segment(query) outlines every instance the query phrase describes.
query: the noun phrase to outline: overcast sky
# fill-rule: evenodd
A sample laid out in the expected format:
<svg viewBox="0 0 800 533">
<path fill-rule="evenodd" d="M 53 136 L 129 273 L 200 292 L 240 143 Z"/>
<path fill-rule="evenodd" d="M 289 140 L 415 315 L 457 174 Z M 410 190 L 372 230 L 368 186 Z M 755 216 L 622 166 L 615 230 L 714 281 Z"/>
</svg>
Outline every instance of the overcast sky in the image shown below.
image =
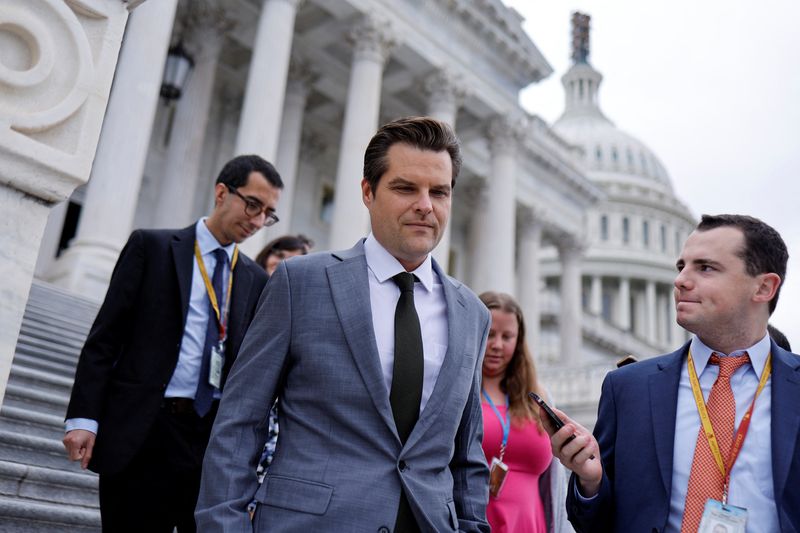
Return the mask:
<svg viewBox="0 0 800 533">
<path fill-rule="evenodd" d="M 564 98 L 560 78 L 570 66 L 570 15 L 575 9 L 591 15 L 590 63 L 605 76 L 599 94 L 602 110 L 617 126 L 640 139 L 656 153 L 669 172 L 676 193 L 689 206 L 694 215 L 728 212 L 755 215 L 776 228 L 786 241 L 791 256 L 786 283 L 771 322 L 787 334 L 796 352 L 800 347 L 800 127 L 800 2 L 793 0 L 764 0 L 760 2 L 701 0 L 644 1 L 640 0 L 503 0 L 525 17 L 524 27 L 555 71 L 548 79 L 525 90 L 521 97 L 523 107 L 552 123 L 563 112 Z"/>
</svg>

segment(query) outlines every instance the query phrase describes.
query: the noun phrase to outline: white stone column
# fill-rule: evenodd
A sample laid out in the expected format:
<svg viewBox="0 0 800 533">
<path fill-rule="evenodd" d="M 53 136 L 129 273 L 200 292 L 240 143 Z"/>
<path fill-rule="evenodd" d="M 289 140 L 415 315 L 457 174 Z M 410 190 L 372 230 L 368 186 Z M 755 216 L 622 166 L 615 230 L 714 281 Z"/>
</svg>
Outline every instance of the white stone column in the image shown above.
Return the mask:
<svg viewBox="0 0 800 533">
<path fill-rule="evenodd" d="M 273 226 L 264 228 L 242 245 L 242 249 L 251 257 L 255 257 L 270 240 L 287 233 L 291 230 L 292 209 L 302 140 L 303 124 L 306 102 L 311 86 L 316 77 L 308 62 L 295 58 L 290 66 L 277 157 L 275 164 L 284 184 L 277 209 L 279 222 Z"/>
<path fill-rule="evenodd" d="M 264 0 L 254 46 L 236 143 L 236 154 L 256 153 L 271 162 L 275 161 L 279 137 L 296 15 L 300 0 Z"/>
<path fill-rule="evenodd" d="M 670 329 L 670 346 L 676 349 L 678 347 L 686 340 L 686 331 L 677 322 L 677 314 L 673 295 L 670 293 L 668 300 L 668 305 Z"/>
<path fill-rule="evenodd" d="M 491 152 L 490 174 L 487 178 L 486 215 L 484 227 L 480 234 L 480 248 L 482 256 L 476 270 L 477 290 L 492 290 L 515 294 L 516 203 L 517 155 L 524 133 L 523 127 L 518 123 L 503 117 L 498 117 L 491 122 L 488 130 Z"/>
<path fill-rule="evenodd" d="M 468 221 L 468 237 L 466 241 L 466 279 L 469 286 L 478 294 L 486 289 L 479 284 L 484 282 L 480 279 L 479 272 L 483 272 L 487 268 L 485 265 L 488 261 L 481 248 L 483 244 L 487 215 L 485 208 L 488 196 L 486 182 L 481 178 L 471 178 L 460 186 L 459 196 L 471 214 Z"/>
<path fill-rule="evenodd" d="M 631 330 L 631 315 L 630 292 L 630 280 L 627 278 L 619 278 L 619 288 L 617 300 L 617 325 L 624 330 Z"/>
<path fill-rule="evenodd" d="M 55 265 L 48 279 L 85 297 L 99 300 L 104 297 L 111 274 L 120 250 L 130 233 L 147 153 L 177 4 L 177 0 L 161 0 L 142 4 L 131 17 L 121 52 L 98 147 L 75 240 Z"/>
<path fill-rule="evenodd" d="M 186 31 L 185 36 L 187 49 L 194 59 L 195 64 L 182 95 L 177 101 L 173 125 L 170 135 L 168 151 L 160 180 L 153 226 L 163 228 L 184 227 L 192 222 L 197 215 L 194 208 L 194 191 L 199 187 L 199 169 L 214 90 L 218 60 L 225 33 L 232 23 L 225 17 L 224 10 L 209 0 L 192 0 L 185 23 Z"/>
<path fill-rule="evenodd" d="M 536 359 L 539 352 L 539 344 L 541 332 L 540 317 L 541 272 L 539 253 L 541 247 L 542 231 L 542 225 L 528 209 L 522 218 L 520 226 L 520 243 L 518 271 L 519 275 L 519 298 L 527 328 L 527 342 Z"/>
<path fill-rule="evenodd" d="M 654 281 L 650 280 L 646 281 L 645 294 L 644 333 L 649 342 L 656 343 L 657 339 L 656 327 L 657 309 L 656 286 Z"/>
<path fill-rule="evenodd" d="M 668 315 L 669 302 L 666 294 L 664 294 L 662 290 L 657 290 L 657 306 L 656 329 L 656 337 L 659 345 L 668 345 L 668 330 L 670 326 Z"/>
<path fill-rule="evenodd" d="M 598 316 L 602 316 L 602 278 L 596 275 L 591 277 L 590 295 L 589 302 L 589 312 L 594 315 Z"/>
<path fill-rule="evenodd" d="M 427 106 L 427 115 L 448 124 L 455 129 L 457 113 L 458 109 L 466 94 L 462 79 L 445 70 L 437 70 L 423 81 L 423 89 L 428 99 Z M 446 273 L 449 268 L 449 258 L 451 235 L 451 224 L 448 224 L 439 243 L 433 252 L 433 256 Z M 455 206 L 454 204 L 451 209 L 451 215 Z M 453 196 L 453 201 L 457 197 Z"/>
<path fill-rule="evenodd" d="M 33 2 L 29 0 L 3 0 L 0 10 L 0 87 L 0 230 L 0 363 L 0 403 L 3 398 L 26 302 L 43 233 L 51 208 L 67 199 L 77 186 L 84 184 L 88 179 L 101 128 L 128 14 L 125 4 L 117 0 L 95 0 L 91 2 L 91 11 L 74 2 Z"/>
<path fill-rule="evenodd" d="M 350 247 L 367 232 L 369 225 L 369 214 L 362 202 L 360 183 L 363 176 L 363 162 L 364 152 L 378 125 L 383 68 L 393 43 L 387 24 L 375 18 L 366 16 L 350 35 L 354 43 L 354 48 L 337 170 L 334 204 L 329 243 L 331 249 L 342 249 Z"/>
<path fill-rule="evenodd" d="M 576 242 L 565 240 L 557 244 L 562 269 L 561 278 L 561 313 L 559 319 L 559 329 L 561 345 L 561 359 L 565 365 L 578 364 L 582 359 L 582 334 L 581 265 L 582 249 Z"/>
</svg>

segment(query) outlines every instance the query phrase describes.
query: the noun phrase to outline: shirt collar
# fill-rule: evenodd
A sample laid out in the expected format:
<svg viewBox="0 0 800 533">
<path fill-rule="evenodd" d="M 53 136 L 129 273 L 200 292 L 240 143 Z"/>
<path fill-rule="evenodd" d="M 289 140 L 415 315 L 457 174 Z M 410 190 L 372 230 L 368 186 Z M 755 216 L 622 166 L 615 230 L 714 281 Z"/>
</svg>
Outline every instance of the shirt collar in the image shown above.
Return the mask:
<svg viewBox="0 0 800 533">
<path fill-rule="evenodd" d="M 376 277 L 380 283 L 384 283 L 395 275 L 401 272 L 405 272 L 404 268 L 395 257 L 390 254 L 377 240 L 371 232 L 364 243 L 365 254 L 367 265 Z M 429 292 L 433 290 L 433 272 L 431 258 L 429 253 L 424 262 L 416 269 L 411 273 L 415 274 L 425 289 Z"/>
<path fill-rule="evenodd" d="M 720 356 L 737 356 L 747 352 L 749 356 L 751 365 L 757 376 L 761 376 L 771 349 L 771 344 L 769 335 L 765 333 L 765 336 L 751 347 L 741 350 L 737 350 L 729 354 L 724 354 L 717 352 Z M 702 374 L 708 364 L 710 357 L 714 350 L 703 343 L 697 336 L 693 336 L 690 348 L 694 362 L 696 371 L 698 376 Z"/>
<path fill-rule="evenodd" d="M 208 255 L 218 248 L 222 248 L 226 253 L 228 257 L 228 263 L 232 263 L 232 258 L 235 247 L 235 243 L 232 243 L 226 246 L 221 245 L 206 226 L 207 217 L 203 217 L 196 223 L 196 239 L 202 255 Z"/>
</svg>

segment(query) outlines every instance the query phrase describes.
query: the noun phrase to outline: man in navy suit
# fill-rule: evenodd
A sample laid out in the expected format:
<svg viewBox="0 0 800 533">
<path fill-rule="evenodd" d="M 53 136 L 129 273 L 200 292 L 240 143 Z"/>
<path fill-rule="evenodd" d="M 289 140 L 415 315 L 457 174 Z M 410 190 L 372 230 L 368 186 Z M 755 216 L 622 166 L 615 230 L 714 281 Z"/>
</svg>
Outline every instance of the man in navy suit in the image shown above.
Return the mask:
<svg viewBox="0 0 800 533">
<path fill-rule="evenodd" d="M 116 264 L 106 296 L 81 353 L 67 415 L 64 443 L 70 458 L 100 474 L 100 507 L 104 531 L 195 531 L 193 513 L 199 487 L 201 466 L 222 387 L 251 319 L 267 276 L 261 267 L 238 252 L 237 244 L 278 219 L 274 213 L 283 183 L 272 165 L 257 155 L 236 156 L 224 166 L 215 184 L 215 206 L 212 214 L 181 230 L 137 230 L 131 235 Z"/>
<path fill-rule="evenodd" d="M 775 531 L 792 532 L 800 530 L 800 452 L 800 358 L 776 345 L 767 334 L 767 322 L 776 305 L 788 258 L 786 246 L 778 232 L 758 219 L 740 215 L 705 216 L 687 240 L 676 265 L 678 270 L 674 291 L 678 323 L 694 335 L 691 341 L 673 353 L 629 365 L 608 374 L 603 385 L 594 435 L 570 419 L 551 439 L 553 451 L 572 473 L 567 503 L 569 517 L 578 532 L 610 531 L 629 532 L 695 532 L 707 501 L 727 498 L 727 504 L 747 508 L 747 533 Z M 729 374 L 729 395 L 719 392 L 712 408 L 711 392 L 722 373 Z M 729 427 L 713 421 L 714 412 L 736 410 Z M 719 442 L 719 454 L 701 426 L 712 429 Z M 731 444 L 736 434 L 745 435 L 741 447 Z M 749 429 L 741 421 L 752 406 Z M 731 464 L 732 454 L 724 449 L 726 440 L 728 450 L 740 451 Z M 741 366 L 730 365 L 734 358 L 742 360 Z M 709 412 L 703 423 L 700 413 Z M 726 475 L 730 482 L 724 491 Z"/>
</svg>

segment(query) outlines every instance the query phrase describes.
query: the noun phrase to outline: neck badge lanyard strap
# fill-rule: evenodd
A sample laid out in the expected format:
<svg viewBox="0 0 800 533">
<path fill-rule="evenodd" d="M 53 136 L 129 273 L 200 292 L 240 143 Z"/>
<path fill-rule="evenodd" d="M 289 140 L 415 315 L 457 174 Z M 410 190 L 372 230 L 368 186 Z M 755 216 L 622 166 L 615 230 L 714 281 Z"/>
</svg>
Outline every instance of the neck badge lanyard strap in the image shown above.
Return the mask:
<svg viewBox="0 0 800 533">
<path fill-rule="evenodd" d="M 492 400 L 486 392 L 486 391 L 482 389 L 482 394 L 490 406 L 501 425 L 503 432 L 502 442 L 501 444 L 499 460 L 502 461 L 507 444 L 510 430 L 510 416 L 508 412 L 509 404 L 509 399 L 506 393 L 506 417 L 504 418 L 499 411 Z"/>
<path fill-rule="evenodd" d="M 226 330 L 227 322 L 230 306 L 230 299 L 232 288 L 234 269 L 238 261 L 239 248 L 235 245 L 231 265 L 231 271 L 228 280 L 224 310 L 221 310 L 216 294 L 204 263 L 198 242 L 195 241 L 194 251 L 200 272 L 203 279 L 208 296 L 219 326 L 221 343 L 226 337 Z"/>
</svg>

